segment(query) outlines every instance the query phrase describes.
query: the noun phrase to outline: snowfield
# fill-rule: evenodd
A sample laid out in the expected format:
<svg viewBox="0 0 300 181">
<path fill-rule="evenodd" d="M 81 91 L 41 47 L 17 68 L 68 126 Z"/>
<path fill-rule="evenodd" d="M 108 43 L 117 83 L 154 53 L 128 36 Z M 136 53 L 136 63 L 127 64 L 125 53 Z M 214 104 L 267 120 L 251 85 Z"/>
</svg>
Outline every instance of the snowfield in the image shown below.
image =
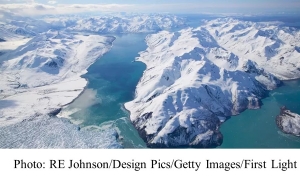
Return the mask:
<svg viewBox="0 0 300 181">
<path fill-rule="evenodd" d="M 75 17 L 63 16 L 58 18 L 46 17 L 45 21 L 51 24 L 56 26 L 58 28 L 63 28 L 67 30 L 72 32 L 77 31 L 89 32 L 102 33 L 127 33 L 156 32 L 162 30 L 170 29 L 175 28 L 182 27 L 186 26 L 183 19 L 173 15 L 164 14 L 164 15 L 157 14 L 151 15 L 130 14 L 126 15 L 113 15 L 97 16 L 79 17 Z"/>
<path fill-rule="evenodd" d="M 36 148 L 53 148 L 80 148 L 84 149 L 99 148 L 122 148 L 122 145 L 116 140 L 117 134 L 116 130 L 109 129 L 102 131 L 97 128 L 84 128 L 80 130 L 78 127 L 66 119 L 55 118 L 55 117 L 42 116 L 30 121 L 25 121 L 8 126 L 0 127 L 0 148 L 21 148 L 25 149 Z"/>
<path fill-rule="evenodd" d="M 36 36 L 24 45 L 20 46 L 15 50 L 6 53 L 0 57 L 1 66 L 0 97 L 1 108 L 0 113 L 0 125 L 7 125 L 22 121 L 26 119 L 32 119 L 36 116 L 50 113 L 73 101 L 83 90 L 88 82 L 80 76 L 86 73 L 87 68 L 102 55 L 109 50 L 115 37 L 92 35 L 71 35 L 48 30 L 49 31 Z"/>
<path fill-rule="evenodd" d="M 228 18 L 207 21 L 205 25 L 194 29 L 190 28 L 175 32 L 162 31 L 156 34 L 148 35 L 146 39 L 148 47 L 145 51 L 141 52 L 137 60 L 145 63 L 147 68 L 137 86 L 135 99 L 125 104 L 126 109 L 130 111 L 130 118 L 142 137 L 149 147 L 216 147 L 222 143 L 222 135 L 219 131 L 220 124 L 230 116 L 238 114 L 246 109 L 256 109 L 260 107 L 260 100 L 267 95 L 268 91 L 280 86 L 280 80 L 300 78 L 300 50 L 300 32 L 290 28 L 283 28 L 270 23 L 257 23 L 240 21 Z"/>
<path fill-rule="evenodd" d="M 88 81 L 80 77 L 86 73 L 88 67 L 104 54 L 110 50 L 115 38 L 104 34 L 111 33 L 129 33 L 152 32 L 146 39 L 148 47 L 136 60 L 146 63 L 147 67 L 137 86 L 135 99 L 125 104 L 126 109 L 130 111 L 130 118 L 140 135 L 149 147 L 217 147 L 222 143 L 223 137 L 219 130 L 220 124 L 232 115 L 236 115 L 247 109 L 257 109 L 261 106 L 260 101 L 269 91 L 279 86 L 283 80 L 300 78 L 300 31 L 292 28 L 282 27 L 277 22 L 258 23 L 242 21 L 229 18 L 225 18 L 208 21 L 198 28 L 187 28 L 174 32 L 168 30 L 185 26 L 184 20 L 173 15 L 146 15 L 68 16 L 49 16 L 37 19 L 16 16 L 8 13 L 3 13 L 0 18 L 0 148 L 121 148 L 116 138 L 119 137 L 114 130 L 90 129 L 85 128 L 80 130 L 66 119 L 56 117 L 62 107 L 70 103 L 82 93 Z"/>
<path fill-rule="evenodd" d="M 255 61 L 260 66 L 280 79 L 285 80 L 300 78 L 300 31 L 289 27 L 281 27 L 279 22 L 272 22 L 258 23 L 241 21 L 229 18 L 219 19 L 207 22 L 205 27 L 219 44 L 226 49 L 231 51 L 237 55 Z"/>
<path fill-rule="evenodd" d="M 82 93 L 88 82 L 80 76 L 86 73 L 88 67 L 111 48 L 115 37 L 98 34 L 113 33 L 125 33 L 154 32 L 183 25 L 183 21 L 175 16 L 167 15 L 130 15 L 129 17 L 103 16 L 90 17 L 70 16 L 64 18 L 60 16 L 38 19 L 17 16 L 10 13 L 0 12 L 0 118 L 0 148 L 121 148 L 121 144 L 117 142 L 117 134 L 111 130 L 101 130 L 97 129 L 92 132 L 88 130 L 77 130 L 77 126 L 70 124 L 67 119 L 55 117 L 65 105 L 69 104 Z"/>
</svg>

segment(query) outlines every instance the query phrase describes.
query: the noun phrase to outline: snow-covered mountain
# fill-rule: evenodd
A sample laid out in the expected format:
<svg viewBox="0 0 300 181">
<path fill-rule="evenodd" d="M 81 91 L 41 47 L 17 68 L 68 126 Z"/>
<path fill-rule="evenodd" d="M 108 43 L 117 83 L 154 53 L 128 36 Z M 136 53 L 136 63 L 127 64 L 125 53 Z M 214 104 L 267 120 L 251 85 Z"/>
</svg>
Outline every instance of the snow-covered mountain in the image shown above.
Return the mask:
<svg viewBox="0 0 300 181">
<path fill-rule="evenodd" d="M 47 114 L 53 110 L 61 108 L 64 105 L 69 103 L 79 95 L 86 85 L 87 81 L 79 76 L 85 73 L 87 68 L 99 57 L 109 50 L 115 38 L 110 36 L 88 35 L 75 35 L 49 30 L 48 32 L 42 33 L 36 36 L 23 45 L 14 50 L 8 52 L 0 56 L 0 62 L 2 62 L 0 69 L 1 81 L 0 79 L 1 89 L 0 96 L 2 105 L 4 105 L 0 111 L 0 125 L 16 122 L 31 118 L 37 115 Z"/>
<path fill-rule="evenodd" d="M 72 131 L 72 126 L 67 124 L 64 119 L 46 118 L 43 116 L 48 115 L 52 116 L 58 114 L 62 107 L 68 104 L 81 94 L 88 82 L 80 76 L 85 74 L 87 68 L 106 52 L 109 51 L 115 38 L 107 35 L 99 35 L 96 33 L 120 33 L 131 32 L 133 33 L 158 31 L 164 28 L 170 28 L 181 25 L 182 21 L 173 16 L 165 15 L 167 16 L 153 15 L 149 16 L 139 15 L 119 18 L 114 16 L 106 17 L 94 17 L 70 16 L 63 18 L 58 17 L 34 19 L 35 18 L 22 17 L 6 12 L 0 12 L 0 123 L 0 129 L 6 133 L 19 132 L 22 127 L 28 127 L 35 126 L 33 132 L 20 131 L 28 137 L 37 138 L 33 135 L 39 135 L 43 137 L 42 139 L 24 141 L 22 136 L 17 139 L 14 135 L 8 134 L 9 140 L 2 136 L 0 140 L 0 147 L 60 147 L 58 146 L 67 147 L 118 147 L 121 145 L 115 144 L 116 139 L 116 135 L 105 132 L 102 134 L 109 135 L 106 140 L 102 140 L 104 143 L 110 140 L 112 144 L 106 144 L 102 145 L 98 141 L 94 146 L 85 141 L 92 135 L 88 131 L 83 133 L 81 132 Z M 59 142 L 55 145 L 51 141 L 48 146 L 47 138 L 53 133 L 38 130 L 52 129 L 51 121 L 57 126 L 61 126 L 61 130 L 56 130 L 57 134 L 65 134 L 68 128 L 76 136 L 76 140 L 65 140 L 71 143 Z M 121 29 L 115 27 L 115 24 L 119 24 Z M 100 137 L 101 133 L 94 133 Z M 80 144 L 83 138 L 85 143 Z M 12 140 L 15 144 L 11 145 Z M 42 128 L 39 126 L 46 126 Z"/>
<path fill-rule="evenodd" d="M 170 28 L 183 25 L 183 21 L 175 16 L 167 15 L 143 15 L 115 16 L 98 16 L 94 17 L 68 16 L 64 18 L 56 17 L 45 17 L 38 20 L 33 18 L 22 17 L 9 13 L 1 12 L 0 21 L 0 74 L 1 78 L 0 83 L 0 100 L 3 106 L 0 112 L 0 125 L 13 123 L 42 114 L 48 113 L 69 103 L 81 93 L 87 82 L 80 76 L 86 73 L 86 69 L 98 58 L 110 49 L 115 38 L 113 37 L 96 35 L 95 32 L 100 33 L 132 32 L 157 31 L 164 28 Z M 116 29 L 115 25 L 122 27 L 121 29 Z M 85 33 L 88 31 L 94 34 Z"/>
<path fill-rule="evenodd" d="M 45 21 L 50 24 L 54 25 L 58 28 L 64 28 L 69 31 L 79 31 L 101 33 L 129 33 L 152 32 L 156 32 L 162 30 L 170 29 L 185 26 L 184 20 L 176 16 L 167 14 L 163 15 L 157 14 L 152 15 L 113 15 L 85 17 L 76 17 L 50 18 L 45 18 Z"/>
<path fill-rule="evenodd" d="M 281 27 L 279 22 L 272 22 L 258 23 L 241 21 L 229 18 L 222 19 L 218 19 L 207 22 L 205 27 L 218 43 L 218 44 L 226 49 L 231 51 L 237 55 L 254 61 L 261 67 L 275 75 L 279 78 L 285 80 L 299 78 L 300 76 L 300 31 L 296 31 L 296 29 L 288 27 Z"/>
<path fill-rule="evenodd" d="M 194 29 L 190 28 L 175 32 L 164 31 L 148 36 L 146 40 L 148 47 L 145 51 L 141 52 L 137 60 L 145 63 L 147 68 L 136 88 L 136 96 L 134 100 L 124 105 L 130 112 L 131 120 L 149 147 L 216 147 L 222 143 L 222 135 L 219 131 L 219 126 L 227 117 L 238 114 L 246 109 L 256 109 L 260 107 L 260 99 L 266 96 L 268 91 L 280 85 L 279 79 L 300 78 L 299 50 L 299 32 L 293 29 L 281 28 L 273 24 L 245 22 L 226 18 L 209 21 L 204 25 Z"/>
<path fill-rule="evenodd" d="M 33 18 L 20 16 L 11 13 L 5 12 L 0 12 L 0 25 L 1 29 L 5 29 L 8 32 L 18 35 L 27 37 L 31 37 L 48 30 L 51 28 L 51 24 L 49 24 L 43 20 L 38 20 Z M 6 33 L 1 35 L 2 36 L 7 37 Z"/>
<path fill-rule="evenodd" d="M 91 138 L 89 131 L 82 133 L 73 132 L 77 137 L 68 144 L 64 142 L 56 144 L 48 143 L 52 132 L 40 132 L 38 127 L 43 126 L 48 129 L 53 129 L 52 121 L 62 128 L 60 132 L 64 134 L 70 130 L 76 128 L 63 119 L 44 117 L 46 115 L 52 116 L 58 113 L 63 106 L 73 101 L 83 90 L 87 83 L 81 76 L 91 64 L 110 49 L 115 38 L 110 36 L 98 34 L 113 33 L 161 32 L 147 36 L 146 41 L 149 48 L 142 52 L 137 60 L 145 63 L 147 68 L 137 87 L 135 100 L 124 104 L 130 112 L 131 120 L 149 147 L 216 147 L 222 143 L 222 135 L 219 131 L 219 125 L 230 116 L 238 114 L 246 109 L 256 109 L 260 107 L 260 99 L 267 95 L 268 91 L 280 85 L 280 80 L 300 78 L 300 32 L 294 29 L 281 27 L 276 23 L 257 23 L 241 21 L 228 18 L 209 21 L 199 28 L 189 28 L 176 32 L 164 31 L 170 29 L 185 26 L 183 19 L 170 15 L 133 15 L 119 16 L 115 15 L 86 17 L 87 16 L 44 17 L 38 20 L 32 18 L 20 17 L 6 13 L 0 17 L 0 131 L 11 132 L 18 130 L 25 134 L 36 137 L 28 132 L 22 132 L 19 128 L 35 126 L 37 135 L 42 135 L 46 138 L 35 142 L 26 142 L 21 138 L 15 143 L 15 147 L 20 147 L 20 143 L 25 142 L 21 147 L 56 147 L 62 146 L 69 147 L 80 144 L 84 147 L 118 147 L 112 132 L 104 135 L 109 135 L 106 140 L 112 140 L 112 145 L 104 145 L 96 143 L 90 146 L 86 140 Z M 0 138 L 0 145 L 7 147 L 11 143 Z M 39 141 L 44 142 L 38 146 Z"/>
</svg>

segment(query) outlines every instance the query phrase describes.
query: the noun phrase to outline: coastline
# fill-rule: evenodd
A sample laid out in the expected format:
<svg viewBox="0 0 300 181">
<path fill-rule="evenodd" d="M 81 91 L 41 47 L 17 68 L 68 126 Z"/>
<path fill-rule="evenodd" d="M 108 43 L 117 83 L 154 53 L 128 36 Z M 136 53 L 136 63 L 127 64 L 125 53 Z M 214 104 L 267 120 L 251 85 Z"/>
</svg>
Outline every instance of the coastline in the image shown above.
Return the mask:
<svg viewBox="0 0 300 181">
<path fill-rule="evenodd" d="M 298 78 L 291 79 L 285 80 L 280 80 L 284 83 L 285 82 L 297 81 L 300 81 L 300 77 Z"/>
<path fill-rule="evenodd" d="M 59 110 L 74 102 L 84 91 L 89 81 L 81 76 L 87 73 L 87 69 L 111 49 L 116 38 L 117 37 L 111 36 L 90 35 L 90 36 L 75 35 L 72 39 L 67 39 L 68 41 L 75 42 L 74 46 L 70 47 L 63 58 L 66 59 L 64 66 L 56 67 L 59 71 L 58 77 L 53 75 L 50 70 L 44 72 L 29 68 L 23 71 L 21 77 L 25 74 L 24 82 L 30 85 L 33 84 L 33 86 L 17 89 L 10 87 L 4 90 L 3 94 L 7 95 L 5 98 L 0 100 L 2 104 L 2 110 L 0 110 L 0 115 L 3 115 L 0 119 L 0 125 L 4 126 L 27 120 L 31 120 L 40 115 L 55 115 L 59 114 Z M 64 54 L 60 52 L 64 49 L 60 47 L 55 47 L 56 44 L 50 44 L 48 41 L 43 42 L 45 47 L 41 47 L 41 49 L 46 49 L 48 44 L 53 45 L 51 55 L 56 56 L 57 52 L 63 55 Z M 3 74 L 14 73 L 13 70 L 7 69 Z M 64 41 L 65 37 L 58 39 L 53 39 L 53 41 Z M 16 113 L 16 108 L 21 114 Z M 32 49 L 28 50 L 28 53 L 31 53 Z M 43 84 L 43 80 L 47 80 L 47 82 Z M 27 44 L 29 48 L 32 44 Z M 21 52 L 19 56 L 24 56 Z M 43 53 L 39 56 L 45 56 Z M 30 74 L 29 78 L 25 77 Z M 31 110 L 27 108 L 31 106 Z"/>
<path fill-rule="evenodd" d="M 106 52 L 102 55 L 100 55 L 97 59 L 96 57 L 95 61 L 88 66 L 87 69 L 83 70 L 87 73 L 85 73 L 81 75 L 80 74 L 80 78 L 84 79 L 86 81 L 86 85 L 83 88 L 83 89 L 77 97 L 75 98 L 70 102 L 64 105 L 62 105 L 61 109 L 62 107 L 62 109 L 73 103 L 76 99 L 82 95 L 87 88 L 89 84 L 89 82 L 87 78 L 81 77 L 84 75 L 88 73 L 88 68 L 100 59 L 106 54 L 113 48 L 113 42 L 117 39 L 115 38 L 117 37 L 113 36 L 112 36 L 109 35 L 105 37 L 112 37 L 115 39 L 110 43 L 112 44 L 107 52 Z M 104 36 L 106 35 L 102 35 L 100 36 Z"/>
<path fill-rule="evenodd" d="M 133 60 L 138 56 L 138 52 L 142 51 L 140 46 L 132 50 L 131 51 L 131 46 L 135 46 L 135 42 L 144 44 L 143 38 L 146 33 L 132 34 L 121 38 L 117 35 L 113 35 L 114 37 L 121 39 L 117 42 L 113 41 L 113 50 L 109 52 L 107 56 L 102 58 L 103 62 L 99 62 L 91 66 L 86 76 L 82 76 L 87 82 L 85 89 L 77 98 L 72 101 L 74 104 L 68 107 L 71 103 L 65 106 L 60 117 L 63 117 L 78 112 L 71 117 L 75 120 L 74 124 L 79 125 L 83 128 L 90 125 L 98 125 L 104 123 L 109 120 L 117 120 L 117 129 L 122 130 L 122 137 L 125 137 L 125 144 L 130 143 L 129 139 L 134 141 L 133 135 L 137 134 L 136 130 L 133 125 L 130 119 L 130 112 L 124 105 L 125 103 L 134 99 L 136 85 L 141 78 L 142 74 L 146 67 L 144 63 L 141 62 L 134 64 Z M 110 107 L 106 107 L 105 109 L 108 113 L 103 113 L 99 112 L 99 116 L 104 118 L 93 119 L 98 116 L 97 112 L 102 110 L 97 106 L 90 109 L 92 103 L 87 106 L 80 106 L 83 104 L 85 105 L 85 102 L 92 102 L 84 98 L 91 98 L 95 96 L 92 92 L 97 92 L 96 96 L 104 106 L 105 102 L 110 104 L 110 99 L 104 99 L 104 102 L 101 101 L 103 95 L 105 98 L 106 96 L 111 97 L 109 90 L 111 84 L 113 89 L 118 85 L 113 82 L 107 84 L 101 81 L 114 81 L 114 78 L 105 80 L 101 78 L 102 73 L 104 76 L 111 74 L 113 78 L 117 76 L 125 79 L 129 79 L 129 89 L 116 91 L 120 91 L 127 96 L 120 98 L 120 101 L 113 102 L 112 110 L 116 110 L 118 115 L 116 116 L 110 114 Z M 114 72 L 110 72 L 105 66 L 118 66 L 121 71 Z M 123 73 L 128 65 L 129 69 L 135 71 L 132 73 L 127 73 L 122 77 Z M 136 142 L 132 142 L 129 144 L 135 145 L 135 143 L 140 144 L 140 136 L 134 136 L 139 140 Z M 94 80 L 94 76 L 100 76 L 100 79 Z M 123 125 L 123 119 L 126 119 L 126 126 Z M 124 53 L 119 54 L 123 48 L 124 46 Z M 85 111 L 89 111 L 89 115 L 85 115 Z M 125 69 L 121 67 L 125 63 Z M 104 68 L 99 68 L 102 64 Z M 88 90 L 87 94 L 84 93 Z M 129 47 L 126 50 L 125 47 Z M 87 120 L 84 123 L 83 120 Z"/>
<path fill-rule="evenodd" d="M 276 116 L 278 116 L 280 112 L 280 107 L 285 106 L 289 108 L 294 112 L 299 114 L 300 108 L 298 103 L 300 99 L 299 95 L 300 91 L 300 80 L 296 81 L 298 82 L 289 83 L 271 91 L 268 97 L 262 99 L 263 105 L 260 109 L 254 110 L 247 110 L 241 114 L 236 116 L 232 116 L 231 118 L 221 125 L 220 131 L 224 134 L 224 141 L 220 148 L 289 148 L 300 148 L 299 138 L 293 136 L 285 133 L 280 130 L 277 126 L 276 121 Z M 241 135 L 237 137 L 235 135 Z"/>
<path fill-rule="evenodd" d="M 223 137 L 224 139 L 224 134 L 222 133 L 221 128 L 223 125 L 223 124 L 227 122 L 230 118 L 238 116 L 248 110 L 253 110 L 262 109 L 262 108 L 264 105 L 262 101 L 267 98 L 271 97 L 270 93 L 275 90 L 281 87 L 286 86 L 285 83 L 285 82 L 300 81 L 300 78 L 295 78 L 297 79 L 280 80 L 281 83 L 274 89 L 266 91 L 268 92 L 260 99 L 259 100 L 259 108 L 253 109 L 246 109 L 241 112 L 238 114 L 229 116 L 224 118 L 224 121 L 220 122 L 220 125 L 219 123 L 217 131 L 219 131 Z M 130 119 L 131 112 L 130 110 L 126 108 L 125 104 L 129 102 L 131 101 L 129 101 L 123 104 L 123 108 L 129 113 L 129 119 L 134 126 L 133 122 L 134 121 Z M 140 62 L 146 65 L 146 69 L 143 72 L 143 76 L 145 72 L 145 71 L 149 68 L 146 63 L 138 59 L 133 62 Z M 136 88 L 134 97 L 136 97 L 136 90 L 137 90 Z M 216 147 L 216 148 L 220 148 L 221 145 Z M 139 81 L 139 83 L 141 79 L 142 81 L 142 76 Z M 146 143 L 148 148 L 149 148 L 148 144 L 145 142 Z M 138 133 L 140 134 L 139 130 Z"/>
<path fill-rule="evenodd" d="M 185 132 L 179 130 L 180 125 L 184 129 L 191 129 L 191 127 L 185 126 L 193 123 L 185 123 L 182 115 L 190 115 L 192 111 L 179 112 L 175 109 L 183 110 L 177 107 L 182 105 L 182 88 L 179 86 L 177 94 L 174 87 L 180 83 L 184 85 L 188 82 L 181 79 L 182 75 L 177 71 L 176 66 L 169 70 L 167 67 L 174 64 L 168 56 L 174 56 L 177 54 L 168 49 L 170 43 L 174 51 L 178 47 L 174 48 L 173 39 L 175 35 L 163 32 L 146 37 L 149 42 L 148 47 L 139 57 L 134 60 L 144 63 L 146 67 L 140 80 L 137 86 L 136 86 L 135 99 L 124 104 L 124 106 L 130 114 L 130 119 L 141 135 L 143 131 L 147 131 L 148 136 L 142 135 L 144 141 L 149 141 L 148 144 L 154 144 L 155 141 L 167 144 L 169 140 L 173 143 L 172 138 L 168 139 L 168 135 L 174 132 Z M 222 110 L 223 106 L 227 106 L 222 113 L 216 111 L 215 116 L 220 116 L 225 120 L 218 124 L 208 121 L 217 126 L 209 129 L 212 131 L 218 132 L 223 123 L 232 117 L 242 113 L 247 110 L 260 109 L 263 105 L 262 100 L 268 97 L 271 90 L 282 86 L 282 79 L 280 81 L 271 74 L 269 74 L 268 81 L 263 80 L 260 82 L 256 77 L 261 76 L 260 71 L 256 66 L 255 69 L 257 71 L 250 75 L 241 71 L 240 76 L 245 78 L 250 77 L 249 83 L 242 84 L 243 82 L 232 73 L 231 75 L 229 70 L 226 75 L 234 77 L 233 84 L 236 82 L 241 86 L 237 90 L 249 92 L 247 95 L 241 93 L 236 95 L 234 93 L 239 91 L 235 91 L 232 94 L 233 98 L 225 96 L 217 99 L 226 101 L 220 105 L 220 110 Z M 190 94 L 192 95 L 200 97 L 199 105 L 210 104 L 210 96 L 213 100 L 214 97 L 209 95 L 205 97 L 205 89 L 208 91 L 205 86 L 201 86 L 198 82 L 194 84 L 200 87 L 199 91 L 201 95 L 196 94 L 197 88 Z M 206 111 L 199 111 L 201 119 L 214 119 L 208 113 L 205 118 L 201 117 Z M 182 50 L 187 52 L 186 54 L 182 53 L 179 55 L 184 54 L 186 59 L 191 58 L 188 56 L 189 50 Z M 166 69 L 162 70 L 161 64 L 166 63 Z M 158 53 L 160 47 L 163 49 L 164 53 Z M 204 68 L 210 68 L 210 64 L 206 63 Z M 234 105 L 230 107 L 227 103 L 227 100 Z M 160 92 L 161 92 L 168 92 L 160 97 Z M 255 95 L 251 94 L 250 95 L 251 91 L 257 91 Z M 161 67 L 154 70 L 149 67 Z M 205 78 L 203 83 L 204 85 L 208 84 Z M 190 40 L 198 46 L 197 41 Z M 210 90 L 216 92 L 216 88 L 215 87 Z M 195 89 L 187 88 L 187 92 Z M 218 101 L 211 106 L 217 106 Z M 199 140 L 202 135 L 201 131 L 199 134 Z M 232 92 L 229 85 L 229 88 L 228 92 Z M 197 53 L 195 49 L 194 49 L 192 53 Z M 167 64 L 169 59 L 171 65 Z M 178 82 L 173 86 L 175 80 Z M 179 118 L 181 121 L 181 117 L 183 121 L 179 123 Z M 181 144 L 186 142 L 180 140 Z M 159 99 L 152 99 L 159 96 Z M 206 75 L 205 70 L 202 75 Z M 216 79 L 209 77 L 213 81 Z M 235 101 L 240 101 L 242 102 L 235 103 Z M 165 39 L 160 39 L 160 37 L 164 37 Z M 257 82 L 261 83 L 258 85 L 255 83 Z M 192 101 L 189 106 L 192 107 Z M 173 136 L 179 136 L 179 133 Z M 172 84 L 173 90 L 170 89 Z M 245 97 L 240 99 L 239 96 Z M 251 66 L 251 62 L 247 62 Z M 193 144 L 195 143 L 185 143 L 187 144 Z M 167 108 L 170 107 L 171 111 Z M 191 135 L 191 140 L 193 140 Z"/>
<path fill-rule="evenodd" d="M 59 81 L 54 85 L 39 86 L 26 91 L 33 94 L 41 90 L 52 89 L 49 87 L 57 88 L 56 93 L 54 98 L 52 94 L 50 99 L 60 99 L 66 102 L 65 96 L 74 97 L 71 101 L 52 110 L 48 108 L 44 114 L 36 114 L 31 117 L 31 119 L 26 119 L 19 121 L 12 122 L 9 124 L 5 124 L 0 127 L 0 130 L 7 131 L 16 129 L 18 130 L 24 127 L 34 127 L 32 132 L 26 131 L 28 130 L 20 131 L 24 134 L 27 141 L 22 137 L 11 136 L 7 135 L 1 138 L 8 138 L 6 139 L 0 139 L 0 147 L 7 148 L 18 148 L 18 145 L 23 143 L 22 148 L 99 148 L 120 148 L 124 147 L 119 143 L 118 134 L 113 128 L 106 131 L 95 131 L 83 130 L 79 131 L 80 129 L 72 120 L 65 117 L 59 117 L 58 114 L 61 113 L 62 109 L 68 106 L 81 96 L 87 89 L 89 83 L 87 79 L 81 76 L 87 73 L 88 68 L 108 52 L 112 49 L 116 37 L 112 36 L 105 36 L 108 37 L 113 37 L 110 46 L 99 46 L 101 50 L 97 53 L 102 53 L 88 65 L 86 69 L 80 70 L 76 74 L 72 74 L 66 78 Z M 53 144 L 50 140 L 48 144 L 48 137 L 51 138 L 52 131 L 46 131 L 49 130 L 53 130 L 55 127 L 58 140 Z M 45 107 L 48 104 L 41 105 L 42 102 L 35 102 L 41 107 Z M 42 135 L 39 139 L 35 139 L 35 135 Z M 10 144 L 11 138 L 14 138 L 14 143 Z M 95 51 L 93 55 L 87 58 L 91 58 L 98 52 Z M 94 140 L 93 143 L 89 143 L 89 140 Z M 69 138 L 68 134 L 72 134 L 73 136 Z M 34 109 L 30 114 L 35 114 Z M 17 94 L 17 98 L 21 96 Z M 35 101 L 34 97 L 31 101 Z M 79 86 L 84 85 L 84 88 Z M 102 54 L 103 50 L 106 52 Z M 78 145 L 74 144 L 78 142 Z M 78 74 L 79 73 L 85 73 L 83 74 Z M 85 61 L 84 59 L 80 61 Z"/>
<path fill-rule="evenodd" d="M 129 114 L 128 113 L 128 118 L 132 124 L 132 120 L 130 118 L 131 112 L 130 110 L 126 108 L 125 104 L 126 104 L 132 101 L 136 98 L 137 94 L 137 86 L 142 79 L 144 74 L 148 67 L 146 63 L 142 61 L 138 60 L 135 60 L 131 63 L 135 63 L 139 62 L 144 64 L 145 66 L 145 70 L 143 70 L 143 73 L 141 77 L 140 77 L 138 82 L 135 88 L 135 90 L 134 94 L 133 99 L 129 101 L 122 104 L 122 106 Z M 140 53 L 139 51 L 138 54 Z M 137 58 L 136 56 L 135 58 Z"/>
</svg>

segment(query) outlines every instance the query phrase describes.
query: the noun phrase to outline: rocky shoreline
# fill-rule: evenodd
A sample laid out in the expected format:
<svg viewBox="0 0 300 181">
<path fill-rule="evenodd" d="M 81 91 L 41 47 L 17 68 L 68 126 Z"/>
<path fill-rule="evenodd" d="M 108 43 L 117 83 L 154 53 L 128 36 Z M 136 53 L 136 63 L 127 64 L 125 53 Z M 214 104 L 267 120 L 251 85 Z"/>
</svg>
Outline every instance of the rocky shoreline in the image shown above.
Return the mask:
<svg viewBox="0 0 300 181">
<path fill-rule="evenodd" d="M 289 110 L 284 106 L 280 108 L 280 113 L 276 118 L 276 123 L 279 129 L 283 132 L 287 134 L 291 134 L 295 136 L 300 136 L 300 115 L 292 112 Z"/>
<path fill-rule="evenodd" d="M 299 31 L 278 26 L 277 24 L 261 23 L 242 21 L 229 18 L 222 18 L 209 21 L 197 28 L 188 28 L 175 32 L 163 31 L 146 36 L 147 49 L 139 54 L 140 55 L 136 60 L 145 63 L 147 67 L 137 86 L 135 99 L 125 104 L 126 109 L 130 111 L 130 119 L 142 138 L 146 142 L 148 147 L 160 148 L 187 147 L 208 148 L 222 145 L 223 137 L 219 130 L 220 124 L 225 121 L 228 117 L 237 115 L 247 109 L 259 109 L 263 98 L 267 97 L 268 92 L 282 85 L 281 80 L 298 79 L 300 75 L 298 60 L 298 48 Z M 278 122 L 282 129 L 297 135 L 296 120 L 291 122 Z"/>
</svg>

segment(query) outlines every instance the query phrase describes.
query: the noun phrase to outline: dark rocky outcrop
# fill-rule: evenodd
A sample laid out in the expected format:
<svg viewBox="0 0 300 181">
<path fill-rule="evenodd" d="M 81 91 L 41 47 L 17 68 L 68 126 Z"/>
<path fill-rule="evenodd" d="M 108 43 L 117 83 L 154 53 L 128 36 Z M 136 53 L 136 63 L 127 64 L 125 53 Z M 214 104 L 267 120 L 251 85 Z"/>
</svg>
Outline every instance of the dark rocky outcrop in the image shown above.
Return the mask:
<svg viewBox="0 0 300 181">
<path fill-rule="evenodd" d="M 205 121 L 203 120 L 194 121 L 194 124 L 191 125 L 190 128 L 179 126 L 171 133 L 166 136 L 168 141 L 167 145 L 162 139 L 161 142 L 152 142 L 156 134 L 147 134 L 146 130 L 146 126 L 142 127 L 139 124 L 147 122 L 147 120 L 152 118 L 153 112 L 149 112 L 144 114 L 135 121 L 133 123 L 137 130 L 140 136 L 146 143 L 148 148 L 213 148 L 217 147 L 221 145 L 223 141 L 223 136 L 219 130 L 219 127 L 221 123 L 216 115 L 212 115 L 210 119 Z M 206 127 L 202 131 L 198 131 L 200 127 Z M 161 126 L 157 131 L 159 133 L 162 128 Z"/>
<path fill-rule="evenodd" d="M 53 110 L 49 113 L 47 114 L 50 116 L 55 116 L 61 112 L 62 108 L 58 108 Z"/>
<path fill-rule="evenodd" d="M 279 129 L 283 132 L 287 134 L 291 134 L 296 136 L 300 136 L 300 115 L 293 113 L 284 106 L 280 108 L 280 113 L 276 118 L 276 123 Z"/>
</svg>

